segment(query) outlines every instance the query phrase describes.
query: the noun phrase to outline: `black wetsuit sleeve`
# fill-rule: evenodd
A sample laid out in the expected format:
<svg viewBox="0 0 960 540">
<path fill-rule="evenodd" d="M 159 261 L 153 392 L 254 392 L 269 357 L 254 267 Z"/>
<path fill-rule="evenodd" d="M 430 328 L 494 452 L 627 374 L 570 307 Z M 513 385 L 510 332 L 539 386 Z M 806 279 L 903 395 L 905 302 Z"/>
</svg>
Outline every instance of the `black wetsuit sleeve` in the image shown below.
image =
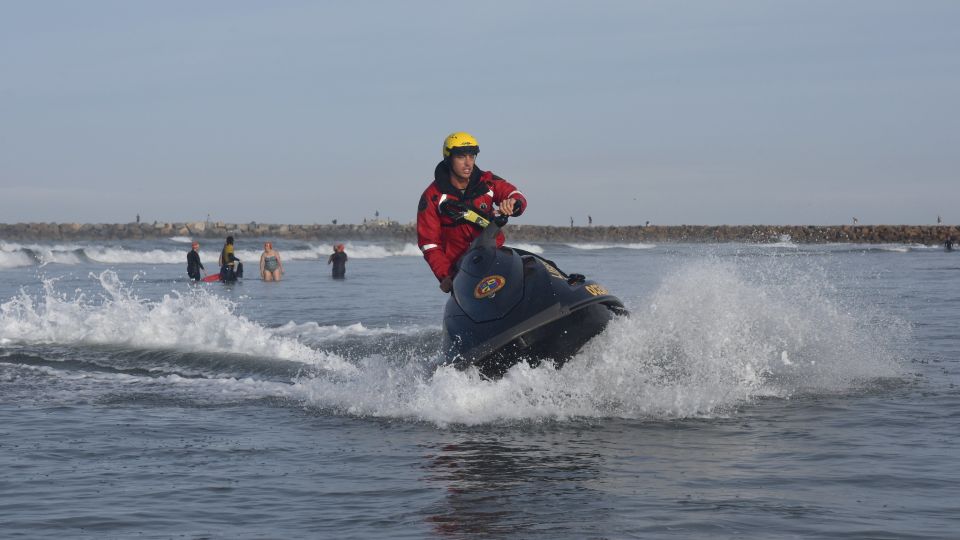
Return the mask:
<svg viewBox="0 0 960 540">
<path fill-rule="evenodd" d="M 187 255 L 187 271 L 189 276 L 194 278 L 199 277 L 200 269 L 205 270 L 200 260 L 199 256 L 196 252 L 191 250 Z"/>
</svg>

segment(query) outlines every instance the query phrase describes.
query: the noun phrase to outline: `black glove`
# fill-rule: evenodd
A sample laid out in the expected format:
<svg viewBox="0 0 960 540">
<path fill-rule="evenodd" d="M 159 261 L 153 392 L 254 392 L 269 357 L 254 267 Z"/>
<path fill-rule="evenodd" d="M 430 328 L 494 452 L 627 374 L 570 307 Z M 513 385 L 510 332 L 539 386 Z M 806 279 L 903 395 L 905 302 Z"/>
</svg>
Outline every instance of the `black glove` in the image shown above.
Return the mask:
<svg viewBox="0 0 960 540">
<path fill-rule="evenodd" d="M 452 286 L 452 279 L 449 275 L 441 280 L 439 287 L 442 292 L 447 293 L 451 292 Z"/>
</svg>

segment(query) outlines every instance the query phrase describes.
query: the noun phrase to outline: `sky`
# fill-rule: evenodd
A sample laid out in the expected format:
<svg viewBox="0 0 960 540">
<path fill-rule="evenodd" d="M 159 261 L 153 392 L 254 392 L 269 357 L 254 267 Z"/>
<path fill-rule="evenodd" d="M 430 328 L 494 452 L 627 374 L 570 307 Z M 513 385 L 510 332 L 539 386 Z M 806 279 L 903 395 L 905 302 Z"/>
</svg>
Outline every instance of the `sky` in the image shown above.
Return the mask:
<svg viewBox="0 0 960 540">
<path fill-rule="evenodd" d="M 545 225 L 585 224 L 590 215 L 595 225 L 666 224 L 841 224 L 849 222 L 899 224 L 960 223 L 960 1 L 730 1 L 480 1 L 472 2 L 168 0 L 162 1 L 0 1 L 0 222 L 102 222 L 215 220 L 236 223 L 358 223 L 375 215 L 405 223 L 413 221 L 419 196 L 431 181 L 446 134 L 467 130 L 481 143 L 477 165 L 513 182 L 529 199 L 522 222 Z"/>
</svg>

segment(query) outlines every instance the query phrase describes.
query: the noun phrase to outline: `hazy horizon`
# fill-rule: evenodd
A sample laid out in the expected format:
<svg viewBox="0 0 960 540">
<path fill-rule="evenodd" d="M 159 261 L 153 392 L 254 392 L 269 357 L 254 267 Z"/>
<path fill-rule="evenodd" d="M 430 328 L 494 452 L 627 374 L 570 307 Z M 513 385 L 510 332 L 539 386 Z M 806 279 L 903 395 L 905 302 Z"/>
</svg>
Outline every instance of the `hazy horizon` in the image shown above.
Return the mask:
<svg viewBox="0 0 960 540">
<path fill-rule="evenodd" d="M 519 224 L 586 225 L 588 214 L 596 225 L 787 225 L 902 224 L 960 223 L 958 184 L 960 129 L 960 2 L 811 1 L 715 3 L 623 2 L 491 2 L 467 6 L 431 3 L 203 2 L 130 3 L 121 1 L 0 3 L 0 222 L 114 223 L 206 221 L 306 224 L 357 223 L 378 213 L 404 224 L 414 219 L 418 197 L 431 180 L 445 134 L 467 130 L 480 140 L 478 166 L 511 180 L 527 195 L 531 206 Z"/>
</svg>

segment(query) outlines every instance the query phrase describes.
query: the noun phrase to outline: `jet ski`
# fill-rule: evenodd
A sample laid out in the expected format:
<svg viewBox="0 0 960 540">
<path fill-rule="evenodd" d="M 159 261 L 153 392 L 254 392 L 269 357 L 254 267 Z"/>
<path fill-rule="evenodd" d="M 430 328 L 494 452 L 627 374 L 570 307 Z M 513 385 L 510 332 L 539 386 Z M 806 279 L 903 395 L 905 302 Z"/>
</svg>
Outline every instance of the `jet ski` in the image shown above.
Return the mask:
<svg viewBox="0 0 960 540">
<path fill-rule="evenodd" d="M 499 378 L 516 363 L 526 360 L 533 368 L 546 360 L 552 361 L 557 368 L 579 351 L 583 345 L 602 331 L 613 317 L 628 314 L 622 302 L 601 285 L 578 274 L 566 274 L 551 261 L 524 250 L 496 245 L 497 234 L 506 223 L 506 216 L 489 219 L 472 209 L 465 209 L 461 217 L 484 229 L 459 261 L 443 316 L 443 348 L 447 362 L 461 369 L 476 366 L 482 375 L 491 379 Z"/>
<path fill-rule="evenodd" d="M 238 259 L 234 258 L 232 262 L 222 266 L 219 275 L 219 281 L 226 283 L 231 283 L 236 282 L 243 277 L 243 265 Z"/>
</svg>

